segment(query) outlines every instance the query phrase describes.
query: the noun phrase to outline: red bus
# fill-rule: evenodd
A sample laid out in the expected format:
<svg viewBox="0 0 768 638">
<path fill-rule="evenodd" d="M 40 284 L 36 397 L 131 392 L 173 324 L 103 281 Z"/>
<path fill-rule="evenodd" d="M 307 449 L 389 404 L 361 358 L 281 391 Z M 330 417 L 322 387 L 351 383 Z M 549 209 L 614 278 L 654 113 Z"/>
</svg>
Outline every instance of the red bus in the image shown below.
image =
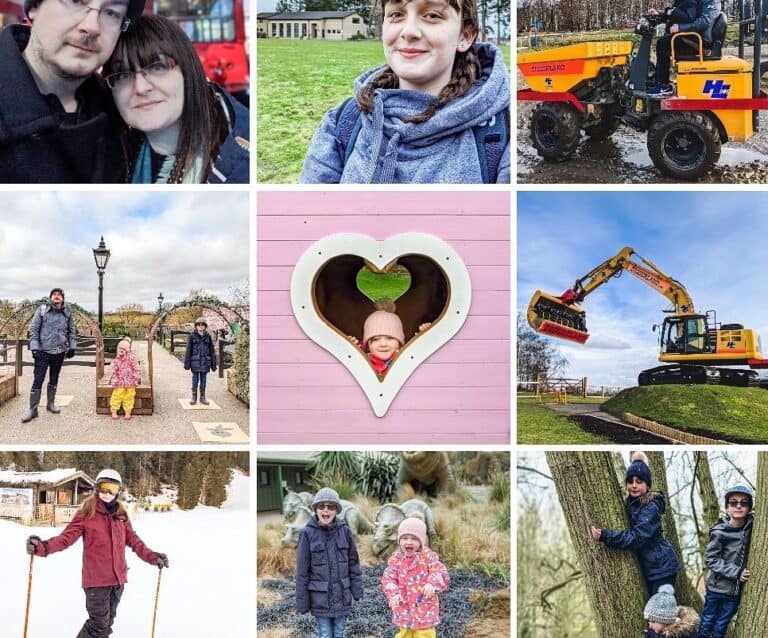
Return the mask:
<svg viewBox="0 0 768 638">
<path fill-rule="evenodd" d="M 23 0 L 0 0 L 0 27 L 10 24 L 21 22 L 25 20 L 25 14 L 23 8 Z"/>
<path fill-rule="evenodd" d="M 153 0 L 148 0 L 146 10 L 172 19 L 181 27 L 192 41 L 205 70 L 206 76 L 212 81 L 222 86 L 239 99 L 247 103 L 249 88 L 249 65 L 246 44 L 245 24 L 243 0 Z"/>
</svg>

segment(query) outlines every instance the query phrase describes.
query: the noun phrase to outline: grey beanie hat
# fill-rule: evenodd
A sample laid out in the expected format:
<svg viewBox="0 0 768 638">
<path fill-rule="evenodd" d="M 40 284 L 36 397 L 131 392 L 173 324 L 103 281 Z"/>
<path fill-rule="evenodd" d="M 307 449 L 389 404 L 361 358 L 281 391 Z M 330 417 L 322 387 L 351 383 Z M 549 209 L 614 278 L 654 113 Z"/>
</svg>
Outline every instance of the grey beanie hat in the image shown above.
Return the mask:
<svg viewBox="0 0 768 638">
<path fill-rule="evenodd" d="M 200 324 L 205 325 L 207 329 L 208 323 L 204 316 L 199 316 L 195 321 L 194 325 L 196 326 Z"/>
<path fill-rule="evenodd" d="M 672 624 L 678 619 L 677 610 L 677 603 L 674 594 L 674 589 L 672 585 L 664 584 L 659 587 L 658 592 L 649 599 L 644 610 L 644 618 L 650 622 L 657 622 L 666 625 Z"/>
<path fill-rule="evenodd" d="M 323 487 L 317 492 L 312 503 L 312 509 L 314 512 L 320 503 L 329 502 L 334 503 L 339 514 L 342 510 L 342 506 L 337 492 L 331 488 L 327 487 Z"/>
</svg>

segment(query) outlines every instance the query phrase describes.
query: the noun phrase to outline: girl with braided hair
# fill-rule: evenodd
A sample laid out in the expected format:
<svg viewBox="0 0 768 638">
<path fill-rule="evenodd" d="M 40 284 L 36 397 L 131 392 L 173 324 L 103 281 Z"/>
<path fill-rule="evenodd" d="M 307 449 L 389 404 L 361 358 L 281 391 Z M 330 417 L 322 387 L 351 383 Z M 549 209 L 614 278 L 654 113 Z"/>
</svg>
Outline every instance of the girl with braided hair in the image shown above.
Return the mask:
<svg viewBox="0 0 768 638">
<path fill-rule="evenodd" d="M 303 183 L 508 183 L 510 178 L 508 134 L 510 98 L 509 77 L 500 53 L 492 44 L 475 42 L 479 32 L 476 0 L 382 0 L 384 13 L 382 36 L 386 65 L 363 73 L 355 82 L 354 97 L 331 109 L 324 117 L 312 140 L 299 181 Z"/>
</svg>

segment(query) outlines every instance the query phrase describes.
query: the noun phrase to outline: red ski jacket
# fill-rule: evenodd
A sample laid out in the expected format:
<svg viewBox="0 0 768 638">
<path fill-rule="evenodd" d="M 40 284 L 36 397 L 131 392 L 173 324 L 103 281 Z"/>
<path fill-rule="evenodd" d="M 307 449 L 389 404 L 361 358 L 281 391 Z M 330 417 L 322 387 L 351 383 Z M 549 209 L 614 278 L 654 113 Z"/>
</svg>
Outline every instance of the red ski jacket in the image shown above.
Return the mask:
<svg viewBox="0 0 768 638">
<path fill-rule="evenodd" d="M 35 555 L 44 556 L 66 549 L 83 536 L 83 557 L 82 584 L 83 588 L 112 586 L 121 585 L 127 582 L 127 566 L 124 548 L 129 547 L 145 562 L 155 565 L 159 555 L 147 547 L 135 532 L 123 508 L 112 514 L 108 512 L 103 502 L 97 497 L 95 515 L 86 518 L 80 509 L 62 533 L 37 545 Z"/>
</svg>

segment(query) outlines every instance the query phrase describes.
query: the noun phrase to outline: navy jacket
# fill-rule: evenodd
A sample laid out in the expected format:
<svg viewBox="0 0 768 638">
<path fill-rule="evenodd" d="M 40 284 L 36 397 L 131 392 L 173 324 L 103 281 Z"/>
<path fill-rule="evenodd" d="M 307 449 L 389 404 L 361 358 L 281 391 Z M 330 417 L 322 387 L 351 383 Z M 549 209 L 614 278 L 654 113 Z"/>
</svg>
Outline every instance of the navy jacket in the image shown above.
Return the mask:
<svg viewBox="0 0 768 638">
<path fill-rule="evenodd" d="M 662 536 L 662 516 L 666 507 L 664 494 L 659 492 L 649 492 L 642 496 L 634 499 L 627 499 L 626 506 L 630 521 L 630 529 L 626 531 L 616 531 L 603 528 L 600 540 L 613 549 L 633 551 L 637 557 L 646 580 L 657 580 L 675 575 L 679 570 L 679 561 L 670 542 Z"/>
<path fill-rule="evenodd" d="M 314 515 L 302 531 L 299 538 L 297 552 L 296 583 L 296 608 L 299 613 L 311 612 L 313 616 L 334 618 L 347 616 L 352 606 L 352 599 L 359 600 L 363 595 L 362 575 L 355 541 L 349 526 L 337 518 L 330 525 L 321 526 Z"/>
<path fill-rule="evenodd" d="M 227 109 L 227 115 L 230 121 L 230 133 L 221 145 L 217 156 L 205 179 L 206 183 L 226 183 L 245 184 L 249 183 L 249 141 L 250 137 L 249 128 L 249 111 L 238 101 L 223 89 L 214 84 L 215 89 L 223 108 Z"/>
<path fill-rule="evenodd" d="M 0 30 L 0 183 L 112 183 L 121 181 L 125 171 L 125 158 L 119 141 L 122 125 L 105 85 L 94 73 L 78 88 L 79 110 L 76 124 L 62 124 L 63 110 L 56 97 L 41 94 L 22 55 L 30 36 L 30 28 L 22 25 L 12 25 Z"/>
<path fill-rule="evenodd" d="M 216 359 L 215 350 L 212 339 L 209 333 L 205 332 L 200 336 L 195 329 L 188 337 L 186 349 L 185 353 L 184 368 L 195 372 L 207 372 L 216 370 Z"/>
</svg>

